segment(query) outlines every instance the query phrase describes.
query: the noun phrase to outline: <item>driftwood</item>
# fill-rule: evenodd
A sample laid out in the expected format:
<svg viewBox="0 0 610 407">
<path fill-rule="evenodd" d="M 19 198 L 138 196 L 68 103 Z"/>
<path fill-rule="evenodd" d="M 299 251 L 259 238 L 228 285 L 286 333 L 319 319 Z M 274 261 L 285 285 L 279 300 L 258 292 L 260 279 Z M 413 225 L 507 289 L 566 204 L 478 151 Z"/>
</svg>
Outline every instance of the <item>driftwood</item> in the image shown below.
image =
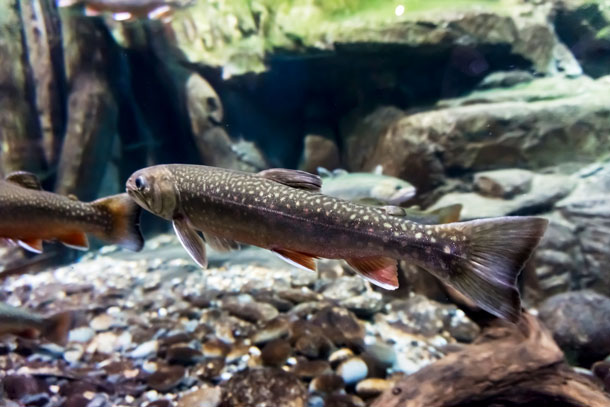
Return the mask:
<svg viewBox="0 0 610 407">
<path fill-rule="evenodd" d="M 399 381 L 396 386 L 383 394 L 373 403 L 372 407 L 437 407 L 528 406 L 569 406 L 610 407 L 610 399 L 595 381 L 576 372 L 564 362 L 563 354 L 549 333 L 536 318 L 525 313 L 520 325 L 513 325 L 497 320 L 485 328 L 476 342 L 460 351 L 449 355 L 442 359 Z"/>
</svg>

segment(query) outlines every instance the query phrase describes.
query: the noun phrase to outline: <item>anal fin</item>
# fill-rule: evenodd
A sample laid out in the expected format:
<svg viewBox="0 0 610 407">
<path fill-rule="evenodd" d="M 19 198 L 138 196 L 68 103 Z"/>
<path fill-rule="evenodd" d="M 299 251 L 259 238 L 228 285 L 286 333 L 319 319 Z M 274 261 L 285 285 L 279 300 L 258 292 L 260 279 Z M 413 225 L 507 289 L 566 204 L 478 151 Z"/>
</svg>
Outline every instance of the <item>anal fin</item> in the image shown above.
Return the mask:
<svg viewBox="0 0 610 407">
<path fill-rule="evenodd" d="M 317 270 L 315 261 L 315 257 L 308 254 L 294 251 L 286 249 L 272 249 L 273 252 L 285 261 L 294 266 L 303 269 L 316 272 Z"/>
<path fill-rule="evenodd" d="M 205 243 L 199 234 L 191 227 L 186 219 L 182 217 L 178 217 L 173 220 L 173 227 L 182 245 L 196 263 L 203 268 L 207 268 L 208 262 L 206 254 Z"/>
<path fill-rule="evenodd" d="M 18 240 L 17 242 L 19 246 L 28 251 L 39 254 L 43 252 L 43 247 L 42 240 L 40 239 L 27 239 L 23 240 Z"/>
<path fill-rule="evenodd" d="M 89 246 L 88 241 L 86 234 L 82 232 L 78 231 L 61 236 L 59 240 L 66 246 L 78 250 L 88 250 Z"/>
<path fill-rule="evenodd" d="M 397 261 L 393 259 L 385 257 L 364 257 L 362 258 L 355 258 L 345 259 L 348 264 L 352 267 L 365 279 L 378 286 L 388 290 L 394 290 L 398 288 Z"/>
</svg>

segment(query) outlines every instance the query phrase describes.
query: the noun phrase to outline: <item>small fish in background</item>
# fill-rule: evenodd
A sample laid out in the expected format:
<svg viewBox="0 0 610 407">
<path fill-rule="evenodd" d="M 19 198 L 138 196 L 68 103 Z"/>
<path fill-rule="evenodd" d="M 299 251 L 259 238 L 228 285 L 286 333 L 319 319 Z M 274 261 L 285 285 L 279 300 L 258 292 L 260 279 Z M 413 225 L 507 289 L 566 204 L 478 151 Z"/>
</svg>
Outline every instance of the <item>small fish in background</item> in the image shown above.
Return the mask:
<svg viewBox="0 0 610 407">
<path fill-rule="evenodd" d="M 15 172 L 0 181 L 0 240 L 10 243 L 15 243 L 29 251 L 39 253 L 43 251 L 42 241 L 58 240 L 68 247 L 85 250 L 89 247 L 86 234 L 88 233 L 108 243 L 115 244 L 130 250 L 139 251 L 143 245 L 143 238 L 139 229 L 140 207 L 125 193 L 99 199 L 89 203 L 79 201 L 74 197 L 68 197 L 42 190 L 39 180 L 35 175 L 27 172 Z"/>
<path fill-rule="evenodd" d="M 49 316 L 45 316 L 24 309 L 11 306 L 0 302 L 0 336 L 7 334 L 14 335 L 30 339 L 42 338 L 63 346 L 67 341 L 68 333 L 71 328 L 73 319 L 73 314 L 69 311 L 56 314 Z"/>
<path fill-rule="evenodd" d="M 461 212 L 463 206 L 460 204 L 453 204 L 429 211 L 422 210 L 417 207 L 402 208 L 400 207 L 386 208 L 386 211 L 392 212 L 391 214 L 395 216 L 403 216 L 410 221 L 421 224 L 425 224 L 429 225 L 451 223 L 459 221 Z"/>
<path fill-rule="evenodd" d="M 322 179 L 322 186 L 321 191 L 323 194 L 346 200 L 369 204 L 399 205 L 414 197 L 416 193 L 416 188 L 408 182 L 395 177 L 384 175 L 382 174 L 383 170 L 381 165 L 378 165 L 372 173 L 360 172 L 350 173 L 341 169 L 337 169 L 332 172 L 319 166 L 317 170 Z"/>
<path fill-rule="evenodd" d="M 71 7 L 77 5 L 84 5 L 85 15 L 90 16 L 99 16 L 105 14 L 111 14 L 114 21 L 131 21 L 139 19 L 144 19 L 161 20 L 165 22 L 169 21 L 174 10 L 187 7 L 193 4 L 197 0 L 187 0 L 183 1 L 171 0 L 57 0 L 57 6 L 61 8 Z"/>
<path fill-rule="evenodd" d="M 515 284 L 518 274 L 542 238 L 548 223 L 547 219 L 534 217 L 503 217 L 437 225 L 424 225 L 410 221 L 398 212 L 401 208 L 393 206 L 379 207 L 363 205 L 320 194 L 321 180 L 319 176 L 300 171 L 284 169 L 268 169 L 255 174 L 206 166 L 170 164 L 145 168 L 135 172 L 126 183 L 127 193 L 145 209 L 172 222 L 175 231 L 184 248 L 200 266 L 207 267 L 206 243 L 218 250 L 230 250 L 243 243 L 271 250 L 289 263 L 312 271 L 316 270 L 315 258 L 344 259 L 362 277 L 383 288 L 392 290 L 398 288 L 397 259 L 403 259 L 423 268 L 471 299 L 479 306 L 494 315 L 514 322 L 519 321 L 521 306 L 519 293 Z"/>
</svg>

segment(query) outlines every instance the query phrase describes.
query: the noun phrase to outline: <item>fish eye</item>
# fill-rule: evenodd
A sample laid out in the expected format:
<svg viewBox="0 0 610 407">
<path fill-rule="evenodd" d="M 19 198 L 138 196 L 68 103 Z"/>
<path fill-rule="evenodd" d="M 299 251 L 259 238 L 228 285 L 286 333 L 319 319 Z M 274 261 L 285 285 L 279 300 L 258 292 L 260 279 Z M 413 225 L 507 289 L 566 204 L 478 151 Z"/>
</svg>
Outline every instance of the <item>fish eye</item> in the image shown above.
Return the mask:
<svg viewBox="0 0 610 407">
<path fill-rule="evenodd" d="M 144 181 L 143 177 L 140 176 L 135 179 L 135 185 L 138 190 L 142 190 L 143 189 L 145 185 L 145 181 Z"/>
<path fill-rule="evenodd" d="M 402 189 L 402 186 L 398 185 L 396 185 L 395 188 L 396 191 L 398 191 Z"/>
</svg>

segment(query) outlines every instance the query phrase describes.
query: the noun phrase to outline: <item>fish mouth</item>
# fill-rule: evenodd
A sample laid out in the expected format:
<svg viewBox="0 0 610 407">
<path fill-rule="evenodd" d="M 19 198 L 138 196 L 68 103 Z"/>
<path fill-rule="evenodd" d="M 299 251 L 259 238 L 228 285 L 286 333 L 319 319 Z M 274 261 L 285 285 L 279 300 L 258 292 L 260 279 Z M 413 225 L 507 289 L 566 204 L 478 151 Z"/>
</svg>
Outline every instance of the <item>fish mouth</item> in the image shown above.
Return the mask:
<svg viewBox="0 0 610 407">
<path fill-rule="evenodd" d="M 412 198 L 416 195 L 416 189 L 414 188 L 403 188 L 394 194 L 393 194 L 388 201 L 389 204 L 394 205 L 399 205 L 404 202 Z"/>
</svg>

